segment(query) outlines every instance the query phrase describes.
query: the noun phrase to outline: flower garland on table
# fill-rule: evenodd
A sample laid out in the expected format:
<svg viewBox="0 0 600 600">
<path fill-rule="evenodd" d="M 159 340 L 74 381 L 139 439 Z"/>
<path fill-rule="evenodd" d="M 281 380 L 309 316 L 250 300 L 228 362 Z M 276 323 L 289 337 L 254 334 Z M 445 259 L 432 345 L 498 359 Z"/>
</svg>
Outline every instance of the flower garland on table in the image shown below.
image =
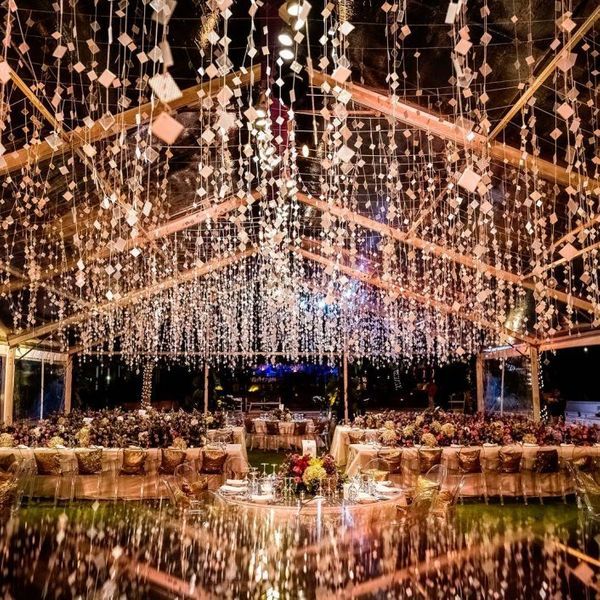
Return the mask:
<svg viewBox="0 0 600 600">
<path fill-rule="evenodd" d="M 338 469 L 332 456 L 328 454 L 318 457 L 313 457 L 309 455 L 292 454 L 287 457 L 280 467 L 277 476 L 279 485 L 283 487 L 285 478 L 292 479 L 296 495 L 304 492 L 310 494 L 317 494 L 322 487 L 327 484 L 331 490 L 336 489 L 340 489 L 343 482 L 343 475 Z"/>
<path fill-rule="evenodd" d="M 53 415 L 46 419 L 34 422 L 20 421 L 12 425 L 0 427 L 0 447 L 12 447 L 20 445 L 31 447 L 87 447 L 91 446 L 118 447 L 138 446 L 146 448 L 164 448 L 172 446 L 184 447 L 196 447 L 204 445 L 207 429 L 219 429 L 225 426 L 225 415 L 221 413 L 204 414 L 198 411 L 189 412 L 179 411 L 160 412 L 152 409 L 144 409 L 128 412 L 118 409 L 107 409 L 98 411 L 74 411 L 67 415 Z"/>
<path fill-rule="evenodd" d="M 408 447 L 418 445 L 433 447 L 437 446 L 464 445 L 481 445 L 485 443 L 504 445 L 522 442 L 543 445 L 557 445 L 563 443 L 579 445 L 591 445 L 600 441 L 600 425 L 568 424 L 563 421 L 556 423 L 537 422 L 527 416 L 512 414 L 488 414 L 466 415 L 435 410 L 423 412 L 410 412 L 388 411 L 360 416 L 353 421 L 352 426 L 363 429 L 378 429 L 378 442 L 386 446 Z"/>
</svg>

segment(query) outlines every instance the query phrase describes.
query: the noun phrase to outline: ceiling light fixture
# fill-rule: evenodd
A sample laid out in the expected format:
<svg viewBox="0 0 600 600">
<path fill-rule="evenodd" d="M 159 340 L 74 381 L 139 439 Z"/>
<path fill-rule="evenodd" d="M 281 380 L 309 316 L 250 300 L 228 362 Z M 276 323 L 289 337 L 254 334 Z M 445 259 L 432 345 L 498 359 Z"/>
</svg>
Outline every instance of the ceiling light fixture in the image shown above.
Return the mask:
<svg viewBox="0 0 600 600">
<path fill-rule="evenodd" d="M 284 60 L 292 60 L 295 56 L 293 51 L 288 48 L 284 48 L 279 51 L 279 56 Z"/>
<path fill-rule="evenodd" d="M 288 33 L 284 32 L 279 34 L 278 39 L 281 44 L 285 46 L 292 46 L 293 44 L 293 40 L 292 36 Z"/>
<path fill-rule="evenodd" d="M 300 13 L 301 5 L 301 3 L 297 0 L 288 0 L 286 3 L 286 9 L 289 16 L 296 17 Z"/>
</svg>

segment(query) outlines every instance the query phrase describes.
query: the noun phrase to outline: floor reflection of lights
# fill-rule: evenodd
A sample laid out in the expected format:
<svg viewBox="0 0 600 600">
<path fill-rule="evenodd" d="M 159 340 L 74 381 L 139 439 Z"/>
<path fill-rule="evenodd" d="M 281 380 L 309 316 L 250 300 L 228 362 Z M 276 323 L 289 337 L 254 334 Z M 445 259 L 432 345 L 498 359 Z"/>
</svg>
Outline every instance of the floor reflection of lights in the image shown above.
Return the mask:
<svg viewBox="0 0 600 600">
<path fill-rule="evenodd" d="M 330 515 L 317 521 L 313 514 L 278 521 L 270 514 L 209 504 L 196 514 L 176 515 L 165 504 L 149 506 L 134 503 L 82 503 L 61 507 L 33 504 L 2 520 L 1 563 L 1 597 L 24 598 L 253 598 L 277 600 L 311 598 L 489 598 L 574 597 L 596 589 L 597 552 L 589 522 L 584 528 L 573 506 L 525 507 L 459 507 L 457 517 L 449 521 L 407 523 L 399 519 L 357 523 Z"/>
</svg>

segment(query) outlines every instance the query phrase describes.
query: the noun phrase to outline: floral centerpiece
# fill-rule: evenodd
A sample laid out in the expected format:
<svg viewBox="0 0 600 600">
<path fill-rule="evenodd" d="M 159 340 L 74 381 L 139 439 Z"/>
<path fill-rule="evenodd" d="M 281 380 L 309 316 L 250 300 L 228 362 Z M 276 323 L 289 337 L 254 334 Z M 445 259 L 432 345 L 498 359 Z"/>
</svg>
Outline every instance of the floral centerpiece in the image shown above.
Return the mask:
<svg viewBox="0 0 600 600">
<path fill-rule="evenodd" d="M 94 411 L 74 411 L 66 415 L 52 415 L 45 419 L 36 422 L 22 421 L 0 427 L 0 445 L 6 446 L 53 447 L 59 446 L 72 447 L 88 447 L 92 446 L 115 447 L 139 446 L 146 448 L 165 448 L 175 445 L 179 446 L 198 447 L 205 444 L 207 429 L 221 429 L 225 423 L 225 415 L 219 412 L 206 414 L 198 411 L 186 412 L 180 410 L 163 412 L 148 408 L 128 412 L 118 409 L 109 409 Z"/>
<path fill-rule="evenodd" d="M 277 408 L 272 410 L 269 414 L 269 418 L 275 421 L 279 421 L 290 422 L 293 420 L 293 416 L 291 412 L 288 408 L 284 407 L 285 408 Z"/>
<path fill-rule="evenodd" d="M 341 474 L 336 467 L 335 461 L 331 455 L 327 454 L 320 457 L 313 457 L 309 455 L 291 454 L 281 465 L 277 475 L 279 484 L 283 485 L 286 478 L 291 480 L 297 493 L 317 494 L 321 488 L 326 486 L 331 490 L 340 487 L 343 479 Z"/>
<path fill-rule="evenodd" d="M 419 445 L 443 447 L 454 444 L 475 446 L 490 443 L 500 445 L 507 445 L 515 443 L 536 443 L 542 445 L 556 445 L 562 443 L 570 443 L 576 445 L 592 445 L 600 441 L 600 426 L 560 421 L 556 423 L 537 422 L 527 415 L 517 414 L 481 414 L 469 415 L 445 412 L 437 409 L 424 411 L 397 411 L 389 410 L 377 413 L 370 413 L 356 417 L 351 425 L 358 428 L 378 430 L 378 441 L 386 446 L 409 447 Z"/>
</svg>

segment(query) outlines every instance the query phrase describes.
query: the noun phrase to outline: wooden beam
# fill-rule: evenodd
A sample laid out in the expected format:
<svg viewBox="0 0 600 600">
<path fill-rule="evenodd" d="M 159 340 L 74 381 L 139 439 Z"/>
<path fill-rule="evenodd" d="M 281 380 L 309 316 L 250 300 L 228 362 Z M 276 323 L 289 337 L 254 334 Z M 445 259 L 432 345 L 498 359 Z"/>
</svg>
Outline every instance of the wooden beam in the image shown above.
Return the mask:
<svg viewBox="0 0 600 600">
<path fill-rule="evenodd" d="M 549 249 L 550 251 L 554 251 L 565 242 L 572 240 L 577 234 L 584 230 L 592 227 L 600 222 L 600 213 L 594 217 L 586 222 L 571 230 L 566 233 L 560 238 L 557 241 L 553 242 Z"/>
<path fill-rule="evenodd" d="M 204 368 L 204 415 L 208 414 L 209 400 L 209 371 L 210 367 L 208 361 L 205 361 Z"/>
<path fill-rule="evenodd" d="M 239 261 L 256 253 L 257 248 L 251 248 L 244 251 L 238 252 L 229 256 L 217 258 L 163 280 L 145 288 L 129 292 L 113 301 L 107 302 L 93 309 L 77 313 L 63 319 L 37 327 L 32 328 L 8 338 L 9 346 L 14 347 L 34 338 L 46 336 L 56 331 L 81 322 L 113 309 L 130 305 L 181 284 L 186 283 Z"/>
<path fill-rule="evenodd" d="M 494 128 L 488 137 L 489 141 L 494 140 L 504 129 L 512 119 L 526 104 L 531 99 L 535 93 L 554 72 L 559 62 L 572 51 L 577 44 L 582 40 L 584 36 L 594 25 L 596 21 L 600 16 L 600 6 L 597 7 L 586 20 L 571 36 L 560 52 L 557 52 L 554 57 L 542 71 L 538 75 L 527 89 L 521 96 L 511 107 Z"/>
<path fill-rule="evenodd" d="M 533 276 L 534 272 L 537 276 L 542 272 L 555 268 L 563 264 L 571 262 L 577 258 L 588 253 L 592 251 L 600 248 L 600 241 L 590 245 L 579 249 L 568 257 L 563 257 L 552 262 L 537 269 L 533 272 L 527 276 Z"/>
<path fill-rule="evenodd" d="M 344 423 L 348 425 L 349 421 L 348 391 L 348 360 L 347 351 L 348 350 L 344 349 L 342 358 L 343 360 L 343 391 L 344 413 Z"/>
<path fill-rule="evenodd" d="M 72 355 L 69 355 L 65 366 L 64 385 L 64 410 L 65 414 L 70 414 L 72 407 L 72 386 L 73 364 L 73 359 Z"/>
<path fill-rule="evenodd" d="M 421 210 L 419 215 L 417 219 L 413 222 L 409 228 L 406 233 L 407 237 L 413 236 L 417 231 L 420 226 L 423 222 L 435 209 L 447 194 L 449 190 L 445 188 L 431 201 L 429 205 Z"/>
<path fill-rule="evenodd" d="M 600 330 L 596 329 L 585 333 L 578 333 L 570 335 L 564 335 L 552 338 L 542 341 L 539 345 L 539 351 L 554 351 L 564 349 L 574 348 L 587 346 L 600 345 Z"/>
<path fill-rule="evenodd" d="M 13 421 L 14 399 L 14 387 L 15 365 L 15 356 L 16 352 L 14 348 L 9 348 L 5 357 L 4 376 L 4 397 L 2 409 L 2 420 L 5 425 L 10 425 Z"/>
<path fill-rule="evenodd" d="M 485 388 L 484 381 L 485 383 L 484 372 L 484 361 L 483 354 L 479 353 L 476 357 L 476 390 L 477 412 L 481 413 L 485 412 Z"/>
<path fill-rule="evenodd" d="M 62 129 L 62 125 L 50 111 L 46 109 L 42 103 L 31 89 L 12 68 L 8 67 L 11 79 L 23 92 L 31 104 L 38 109 L 45 119 L 49 122 L 60 137 L 63 142 L 68 139 Z M 119 193 L 114 192 L 111 185 L 98 174 L 95 163 L 79 146 L 72 149 L 90 170 L 92 179 L 105 196 L 114 196 L 117 204 L 127 212 L 130 207 L 123 199 Z M 156 245 L 154 241 L 150 241 L 157 254 L 161 254 L 164 260 L 168 261 L 166 254 Z M 139 231 L 146 235 L 145 228 L 138 224 Z"/>
<path fill-rule="evenodd" d="M 140 126 L 145 124 L 165 110 L 176 110 L 202 102 L 204 98 L 214 96 L 226 86 L 232 86 L 238 79 L 241 86 L 252 85 L 260 79 L 261 68 L 259 63 L 245 73 L 240 71 L 232 73 L 223 78 L 213 80 L 182 90 L 182 97 L 166 105 L 154 99 L 152 101 L 116 114 L 114 124 L 107 130 L 97 120 L 92 127 L 78 127 L 63 135 L 62 145 L 55 151 L 45 140 L 0 157 L 0 174 L 7 174 L 31 164 L 51 159 L 56 155 L 74 151 L 86 144 L 91 144 Z M 25 83 L 23 87 L 15 81 L 19 88 L 31 99 L 32 94 L 36 101 L 36 106 L 46 118 L 48 112 L 43 106 L 29 87 Z M 11 79 L 14 72 L 11 68 Z"/>
<path fill-rule="evenodd" d="M 531 373 L 532 400 L 533 412 L 533 417 L 534 421 L 539 421 L 541 412 L 540 407 L 539 373 L 539 353 L 538 348 L 532 346 L 530 349 Z"/>
<path fill-rule="evenodd" d="M 451 306 L 412 290 L 407 289 L 386 281 L 374 275 L 350 267 L 342 263 L 338 263 L 328 258 L 310 251 L 298 246 L 291 245 L 289 249 L 308 259 L 327 267 L 333 267 L 348 276 L 367 284 L 393 293 L 404 298 L 424 305 L 444 314 L 452 315 L 469 321 L 481 327 L 495 332 L 504 337 L 517 339 L 528 344 L 537 344 L 537 339 L 525 334 L 513 331 L 497 324 L 488 321 L 476 314 L 463 311 L 456 311 Z"/>
<path fill-rule="evenodd" d="M 570 170 L 529 154 L 511 146 L 495 141 L 489 143 L 486 136 L 468 131 L 463 127 L 426 110 L 419 106 L 415 106 L 402 101 L 396 97 L 390 97 L 353 83 L 338 84 L 333 78 L 318 71 L 308 70 L 312 86 L 319 87 L 325 84 L 331 89 L 344 90 L 351 92 L 352 100 L 357 104 L 371 108 L 412 127 L 426 131 L 442 139 L 452 141 L 458 145 L 472 150 L 481 155 L 488 155 L 493 159 L 520 168 L 524 167 L 546 180 L 566 186 L 571 185 L 578 190 L 585 190 L 592 181 Z"/>
<path fill-rule="evenodd" d="M 415 236 L 409 236 L 403 231 L 374 220 L 343 207 L 297 192 L 297 199 L 305 204 L 343 220 L 357 224 L 365 228 L 376 232 L 439 257 L 444 257 L 449 260 L 490 275 L 494 277 L 532 290 L 536 289 L 537 284 L 526 280 L 521 276 L 493 266 L 478 260 L 471 256 L 465 255 L 447 247 L 443 247 Z M 545 287 L 544 290 L 546 295 L 559 301 L 585 311 L 600 314 L 600 309 L 589 302 L 561 291 Z"/>
<path fill-rule="evenodd" d="M 147 230 L 146 235 L 140 235 L 127 240 L 123 252 L 129 251 L 136 247 L 140 247 L 172 234 L 205 222 L 210 219 L 216 219 L 235 210 L 245 204 L 249 204 L 262 196 L 260 192 L 255 191 L 247 196 L 231 196 L 221 202 L 205 208 L 199 209 L 171 220 L 153 229 Z M 35 282 L 39 283 L 52 279 L 71 269 L 75 268 L 80 259 L 73 259 L 59 270 L 43 272 Z M 93 254 L 85 259 L 87 265 L 91 264 L 97 260 L 110 256 L 115 250 L 109 246 L 104 246 Z M 12 282 L 0 287 L 0 294 L 16 291 L 26 286 L 30 282 L 26 281 Z"/>
</svg>

